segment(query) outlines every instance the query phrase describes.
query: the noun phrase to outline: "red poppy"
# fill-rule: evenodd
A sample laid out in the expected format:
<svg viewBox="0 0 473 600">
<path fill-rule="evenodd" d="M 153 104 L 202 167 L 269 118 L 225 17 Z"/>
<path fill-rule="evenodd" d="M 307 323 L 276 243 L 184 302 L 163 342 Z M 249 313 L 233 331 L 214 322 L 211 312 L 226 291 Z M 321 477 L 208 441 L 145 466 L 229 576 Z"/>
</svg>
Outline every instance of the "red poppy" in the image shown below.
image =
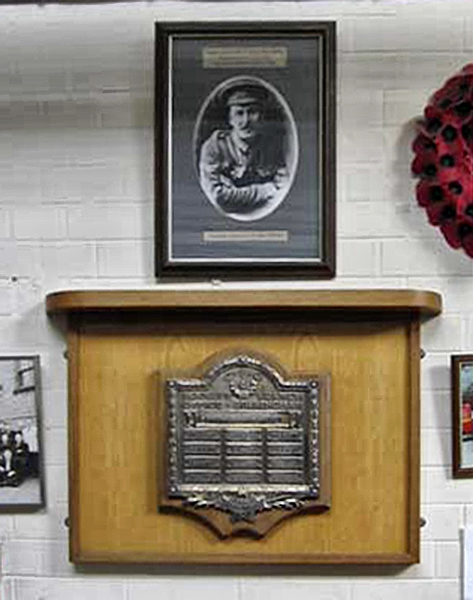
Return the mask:
<svg viewBox="0 0 473 600">
<path fill-rule="evenodd" d="M 413 161 L 411 167 L 414 175 L 423 175 L 427 177 L 434 177 L 437 172 L 437 164 L 436 166 L 437 157 L 436 153 L 430 152 L 428 153 L 418 154 Z"/>
<path fill-rule="evenodd" d="M 462 239 L 462 246 L 464 250 L 467 255 L 473 258 L 473 234 L 469 234 Z"/>
<path fill-rule="evenodd" d="M 452 248 L 457 249 L 461 247 L 461 242 L 460 237 L 458 232 L 458 228 L 455 219 L 451 221 L 447 221 L 440 225 L 440 229 L 444 236 L 447 242 Z"/>
<path fill-rule="evenodd" d="M 462 72 L 447 80 L 443 87 L 434 94 L 431 100 L 433 103 L 441 107 L 445 107 L 445 100 L 450 100 L 452 103 L 457 102 L 463 98 L 469 91 L 469 86 L 472 80 L 472 74 L 469 70 L 462 69 Z"/>
<path fill-rule="evenodd" d="M 463 67 L 461 72 L 465 74 L 466 75 L 473 75 L 473 63 L 469 63 Z"/>
<path fill-rule="evenodd" d="M 442 202 L 440 203 L 429 204 L 426 208 L 428 219 L 431 225 L 438 226 L 442 224 L 444 220 L 443 212 L 447 205 L 446 203 Z"/>
<path fill-rule="evenodd" d="M 444 198 L 445 192 L 441 186 L 436 186 L 432 185 L 429 181 L 424 180 L 420 180 L 416 187 L 416 195 L 419 205 L 423 207 L 426 207 L 433 203 L 437 203 L 441 202 Z"/>
<path fill-rule="evenodd" d="M 412 149 L 415 154 L 421 153 L 427 150 L 436 150 L 436 145 L 431 138 L 423 133 L 419 133 L 415 138 L 412 144 Z M 420 123 L 419 126 L 420 128 Z"/>
</svg>

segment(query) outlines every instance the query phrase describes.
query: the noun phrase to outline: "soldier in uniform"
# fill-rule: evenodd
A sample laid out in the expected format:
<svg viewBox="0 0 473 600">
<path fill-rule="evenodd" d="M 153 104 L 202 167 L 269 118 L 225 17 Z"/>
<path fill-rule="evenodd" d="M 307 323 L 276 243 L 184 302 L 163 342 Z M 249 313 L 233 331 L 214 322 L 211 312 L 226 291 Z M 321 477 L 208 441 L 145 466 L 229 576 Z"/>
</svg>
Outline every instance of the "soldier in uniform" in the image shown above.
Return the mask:
<svg viewBox="0 0 473 600">
<path fill-rule="evenodd" d="M 282 145 L 271 133 L 264 121 L 263 111 L 266 93 L 263 88 L 253 85 L 243 85 L 232 89 L 227 96 L 226 101 L 228 129 L 216 129 L 201 146 L 199 166 L 200 183 L 207 196 L 226 213 L 247 214 L 263 206 L 277 196 L 280 190 L 287 184 L 288 176 Z"/>
</svg>

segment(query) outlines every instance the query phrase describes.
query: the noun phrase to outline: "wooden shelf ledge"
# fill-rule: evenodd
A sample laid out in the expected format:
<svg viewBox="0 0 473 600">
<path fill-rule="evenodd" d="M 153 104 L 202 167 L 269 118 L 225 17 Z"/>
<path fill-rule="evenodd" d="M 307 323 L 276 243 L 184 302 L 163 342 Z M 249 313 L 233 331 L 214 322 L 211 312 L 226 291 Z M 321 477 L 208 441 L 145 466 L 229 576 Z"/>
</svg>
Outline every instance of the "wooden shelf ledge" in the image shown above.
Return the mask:
<svg viewBox="0 0 473 600">
<path fill-rule="evenodd" d="M 104 311 L 149 311 L 189 309 L 237 309 L 241 308 L 256 309 L 287 310 L 294 309 L 318 312 L 328 311 L 400 313 L 414 313 L 424 318 L 432 318 L 442 311 L 441 295 L 435 292 L 419 290 L 346 290 L 336 291 L 320 290 L 309 291 L 291 290 L 198 291 L 113 290 L 83 290 L 79 291 L 62 291 L 49 294 L 46 300 L 47 314 Z"/>
</svg>

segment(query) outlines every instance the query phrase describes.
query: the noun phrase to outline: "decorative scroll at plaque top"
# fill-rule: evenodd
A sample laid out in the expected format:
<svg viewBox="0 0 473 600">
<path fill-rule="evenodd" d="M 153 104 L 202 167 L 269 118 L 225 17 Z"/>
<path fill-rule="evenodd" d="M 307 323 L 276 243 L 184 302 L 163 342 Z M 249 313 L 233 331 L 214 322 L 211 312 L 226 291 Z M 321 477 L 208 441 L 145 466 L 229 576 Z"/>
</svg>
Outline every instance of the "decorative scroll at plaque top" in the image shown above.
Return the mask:
<svg viewBox="0 0 473 600">
<path fill-rule="evenodd" d="M 321 499 L 321 397 L 326 394 L 326 378 L 312 377 L 287 380 L 282 371 L 261 358 L 246 354 L 238 354 L 215 362 L 201 379 L 167 379 L 166 387 L 168 437 L 167 492 L 162 504 L 189 511 L 209 522 L 223 536 L 243 530 L 261 535 L 275 523 L 291 513 L 314 507 L 327 509 L 326 499 Z"/>
</svg>

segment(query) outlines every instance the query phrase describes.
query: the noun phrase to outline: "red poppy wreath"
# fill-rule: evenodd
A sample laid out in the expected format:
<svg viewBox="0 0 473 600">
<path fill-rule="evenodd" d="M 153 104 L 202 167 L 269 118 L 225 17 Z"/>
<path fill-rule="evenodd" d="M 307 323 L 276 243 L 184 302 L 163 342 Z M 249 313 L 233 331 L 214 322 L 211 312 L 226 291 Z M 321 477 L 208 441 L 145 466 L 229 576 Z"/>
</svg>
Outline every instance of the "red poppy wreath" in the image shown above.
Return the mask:
<svg viewBox="0 0 473 600">
<path fill-rule="evenodd" d="M 419 122 L 418 131 L 412 147 L 416 156 L 412 163 L 412 173 L 420 178 L 416 188 L 416 195 L 419 205 L 425 208 L 431 224 L 439 227 L 449 245 L 455 249 L 462 248 L 473 259 L 473 64 L 469 64 L 459 73 L 447 81 L 444 86 L 433 95 L 424 111 L 424 118 Z"/>
</svg>

